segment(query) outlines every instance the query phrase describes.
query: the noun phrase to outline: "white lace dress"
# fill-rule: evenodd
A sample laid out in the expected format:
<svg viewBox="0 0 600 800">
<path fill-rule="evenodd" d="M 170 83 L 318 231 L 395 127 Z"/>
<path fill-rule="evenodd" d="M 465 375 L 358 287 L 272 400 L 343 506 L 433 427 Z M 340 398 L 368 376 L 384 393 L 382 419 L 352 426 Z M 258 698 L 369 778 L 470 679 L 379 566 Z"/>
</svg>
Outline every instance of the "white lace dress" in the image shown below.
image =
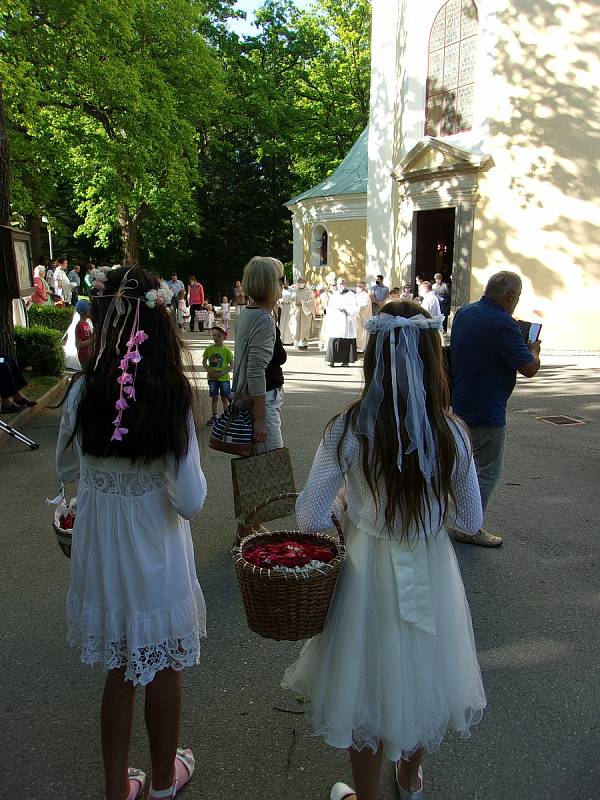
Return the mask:
<svg viewBox="0 0 600 800">
<path fill-rule="evenodd" d="M 457 561 L 445 527 L 439 529 L 439 507 L 433 499 L 429 530 L 413 530 L 418 539 L 410 546 L 387 529 L 382 514 L 378 515 L 359 464 L 359 441 L 351 432 L 345 439 L 340 469 L 336 453 L 342 424 L 338 420 L 318 451 L 306 486 L 299 496 L 296 509 L 301 530 L 309 531 L 327 528 L 337 492 L 344 483 L 348 508 L 342 519 L 348 553 L 337 584 L 324 631 L 306 642 L 297 661 L 286 670 L 282 685 L 312 699 L 313 732 L 334 747 L 377 750 L 381 741 L 387 758 L 394 761 L 422 746 L 431 751 L 439 748 L 448 727 L 467 737 L 471 727 L 481 719 L 486 700 L 476 653 L 470 614 Z M 482 521 L 480 494 L 472 456 L 457 426 L 452 422 L 459 455 L 452 480 L 457 504 L 449 520 L 463 531 L 476 533 Z"/>
<path fill-rule="evenodd" d="M 125 459 L 96 459 L 82 454 L 77 440 L 65 449 L 74 427 L 81 380 L 70 393 L 65 403 L 57 447 L 57 469 L 60 480 L 66 483 L 79 478 L 77 512 L 73 536 L 70 583 L 66 604 L 69 643 L 81 646 L 81 661 L 86 664 L 102 663 L 106 669 L 126 667 L 125 677 L 136 685 L 146 685 L 163 668 L 181 669 L 199 663 L 200 639 L 206 636 L 206 614 L 204 598 L 196 575 L 189 520 L 201 510 L 206 494 L 206 481 L 201 469 L 197 439 L 191 413 L 188 422 L 190 433 L 190 449 L 177 468 L 173 459 L 141 465 Z"/>
</svg>

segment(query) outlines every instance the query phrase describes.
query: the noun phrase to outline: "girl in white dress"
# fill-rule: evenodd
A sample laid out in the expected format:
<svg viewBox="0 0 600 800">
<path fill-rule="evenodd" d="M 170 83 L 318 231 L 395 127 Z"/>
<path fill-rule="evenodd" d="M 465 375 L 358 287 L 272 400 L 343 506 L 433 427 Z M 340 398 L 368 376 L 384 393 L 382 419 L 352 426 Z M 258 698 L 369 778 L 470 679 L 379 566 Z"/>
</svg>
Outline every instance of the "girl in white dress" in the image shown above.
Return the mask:
<svg viewBox="0 0 600 800">
<path fill-rule="evenodd" d="M 486 701 L 475 649 L 470 614 L 459 569 L 446 529 L 451 526 L 476 534 L 482 521 L 480 494 L 468 435 L 462 423 L 449 414 L 449 390 L 443 366 L 439 332 L 443 317 L 433 319 L 414 302 L 392 302 L 365 324 L 370 334 L 364 358 L 365 387 L 361 398 L 331 420 L 317 452 L 306 487 L 298 498 L 296 511 L 302 531 L 322 530 L 329 525 L 333 506 L 342 504 L 347 552 L 323 632 L 306 643 L 297 661 L 286 670 L 282 685 L 312 699 L 313 731 L 332 746 L 349 750 L 355 789 L 338 782 L 331 791 L 331 800 L 376 800 L 382 757 L 393 762 L 400 799 L 423 799 L 422 753 L 438 749 L 449 727 L 465 737 L 481 718 Z"/>
<path fill-rule="evenodd" d="M 189 520 L 201 510 L 207 492 L 191 410 L 193 394 L 183 370 L 179 339 L 169 314 L 172 293 L 152 275 L 137 268 L 108 271 L 96 271 L 90 308 L 95 330 L 95 361 L 74 383 L 66 398 L 57 447 L 57 470 L 62 483 L 79 480 L 77 512 L 73 535 L 70 582 L 66 605 L 69 643 L 81 646 L 81 661 L 86 664 L 102 663 L 108 671 L 102 702 L 101 727 L 107 800 L 135 800 L 144 792 L 145 773 L 127 767 L 136 686 L 146 687 L 145 716 L 152 761 L 152 783 L 149 798 L 172 798 L 190 780 L 195 766 L 191 750 L 178 748 L 182 668 L 198 664 L 201 638 L 206 635 L 204 598 L 197 579 Z"/>
<path fill-rule="evenodd" d="M 230 304 L 227 296 L 223 296 L 221 303 L 221 320 L 225 325 L 225 327 L 228 327 L 230 318 Z"/>
</svg>

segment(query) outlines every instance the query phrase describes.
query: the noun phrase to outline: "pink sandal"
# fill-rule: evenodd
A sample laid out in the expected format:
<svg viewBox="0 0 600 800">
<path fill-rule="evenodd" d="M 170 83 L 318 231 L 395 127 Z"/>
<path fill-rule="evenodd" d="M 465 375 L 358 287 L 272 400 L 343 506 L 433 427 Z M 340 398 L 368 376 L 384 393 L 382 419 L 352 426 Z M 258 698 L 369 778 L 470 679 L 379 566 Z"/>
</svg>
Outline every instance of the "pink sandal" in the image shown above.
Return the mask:
<svg viewBox="0 0 600 800">
<path fill-rule="evenodd" d="M 128 767 L 129 788 L 129 792 L 127 800 L 138 800 L 142 794 L 146 785 L 147 777 L 146 773 L 139 769 Z"/>
<path fill-rule="evenodd" d="M 187 748 L 178 748 L 176 753 L 175 764 L 175 779 L 173 785 L 167 789 L 163 790 L 156 790 L 151 785 L 148 797 L 148 800 L 170 800 L 180 793 L 190 781 L 193 775 L 195 767 L 195 760 L 191 749 Z"/>
</svg>

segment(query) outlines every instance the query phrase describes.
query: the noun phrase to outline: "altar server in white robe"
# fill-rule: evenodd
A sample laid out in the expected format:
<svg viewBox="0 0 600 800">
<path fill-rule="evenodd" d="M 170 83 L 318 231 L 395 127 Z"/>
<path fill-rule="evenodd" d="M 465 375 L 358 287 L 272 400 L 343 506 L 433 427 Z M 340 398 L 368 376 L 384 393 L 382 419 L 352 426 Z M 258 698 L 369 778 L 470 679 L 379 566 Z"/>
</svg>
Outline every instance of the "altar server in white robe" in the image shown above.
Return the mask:
<svg viewBox="0 0 600 800">
<path fill-rule="evenodd" d="M 279 325 L 282 343 L 285 347 L 293 344 L 293 338 L 292 327 L 296 324 L 292 314 L 293 294 L 286 282 L 283 287 L 281 297 L 278 303 L 281 310 L 281 315 L 279 321 Z"/>
<path fill-rule="evenodd" d="M 320 303 L 323 316 L 319 339 L 319 350 L 324 351 L 327 349 L 328 338 L 327 327 L 327 309 L 335 287 L 335 277 L 333 285 L 328 285 L 321 290 L 320 295 Z"/>
<path fill-rule="evenodd" d="M 327 332 L 329 337 L 326 354 L 326 360 L 333 368 L 337 362 L 345 366 L 356 361 L 357 351 L 356 342 L 358 309 L 355 294 L 347 289 L 346 280 L 340 277 L 337 281 L 337 289 L 333 294 L 330 299 L 327 311 Z"/>
<path fill-rule="evenodd" d="M 357 321 L 357 350 L 359 354 L 364 352 L 366 347 L 368 336 L 369 335 L 365 328 L 365 321 L 372 317 L 372 308 L 371 299 L 364 282 L 361 281 L 357 283 L 356 292 L 356 300 L 358 312 Z"/>
<path fill-rule="evenodd" d="M 307 350 L 310 337 L 310 333 L 314 309 L 314 300 L 311 289 L 307 286 L 304 278 L 300 277 L 297 282 L 297 287 L 294 293 L 294 311 L 293 309 L 294 320 L 292 324 L 293 336 L 295 344 L 299 350 Z"/>
</svg>

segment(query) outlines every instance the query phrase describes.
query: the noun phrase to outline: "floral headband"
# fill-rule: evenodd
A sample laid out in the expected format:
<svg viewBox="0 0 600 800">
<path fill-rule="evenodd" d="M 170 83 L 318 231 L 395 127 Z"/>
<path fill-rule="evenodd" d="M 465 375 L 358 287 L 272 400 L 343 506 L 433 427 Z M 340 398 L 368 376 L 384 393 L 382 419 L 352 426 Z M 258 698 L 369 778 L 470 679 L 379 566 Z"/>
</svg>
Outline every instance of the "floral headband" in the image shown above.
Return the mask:
<svg viewBox="0 0 600 800">
<path fill-rule="evenodd" d="M 405 428 L 409 439 L 406 455 L 417 450 L 421 473 L 428 483 L 432 480 L 436 451 L 436 447 L 426 409 L 426 391 L 424 381 L 423 366 L 418 347 L 421 330 L 442 330 L 444 317 L 440 315 L 429 319 L 420 314 L 409 318 L 382 313 L 365 321 L 365 329 L 371 334 L 376 336 L 376 365 L 369 388 L 360 405 L 356 431 L 372 441 L 380 406 L 384 396 L 384 378 L 385 364 L 382 352 L 388 338 L 389 344 L 392 393 L 398 443 L 397 468 L 402 471 L 403 461 L 402 424 Z M 398 396 L 403 396 L 406 408 L 404 419 L 400 419 Z M 396 329 L 401 329 L 397 343 L 392 333 Z"/>
<path fill-rule="evenodd" d="M 150 338 L 139 326 L 140 304 L 144 303 L 150 309 L 160 306 L 168 307 L 173 294 L 163 281 L 158 289 L 147 291 L 143 297 L 132 297 L 130 292 L 138 288 L 138 281 L 129 277 L 131 269 L 126 272 L 116 292 L 112 295 L 105 295 L 108 270 L 91 270 L 94 280 L 93 287 L 96 291 L 94 297 L 112 297 L 111 302 L 104 319 L 101 335 L 99 352 L 95 362 L 96 368 L 105 349 L 109 327 L 120 327 L 116 344 L 116 352 L 118 357 L 120 341 L 128 318 L 135 305 L 134 317 L 125 355 L 119 361 L 120 376 L 116 379 L 120 389 L 118 398 L 115 404 L 117 415 L 113 422 L 114 430 L 110 441 L 122 441 L 123 436 L 128 433 L 128 429 L 122 426 L 123 412 L 136 400 L 135 391 L 135 381 L 137 373 L 137 367 L 143 357 L 139 351 L 139 346 Z"/>
</svg>

